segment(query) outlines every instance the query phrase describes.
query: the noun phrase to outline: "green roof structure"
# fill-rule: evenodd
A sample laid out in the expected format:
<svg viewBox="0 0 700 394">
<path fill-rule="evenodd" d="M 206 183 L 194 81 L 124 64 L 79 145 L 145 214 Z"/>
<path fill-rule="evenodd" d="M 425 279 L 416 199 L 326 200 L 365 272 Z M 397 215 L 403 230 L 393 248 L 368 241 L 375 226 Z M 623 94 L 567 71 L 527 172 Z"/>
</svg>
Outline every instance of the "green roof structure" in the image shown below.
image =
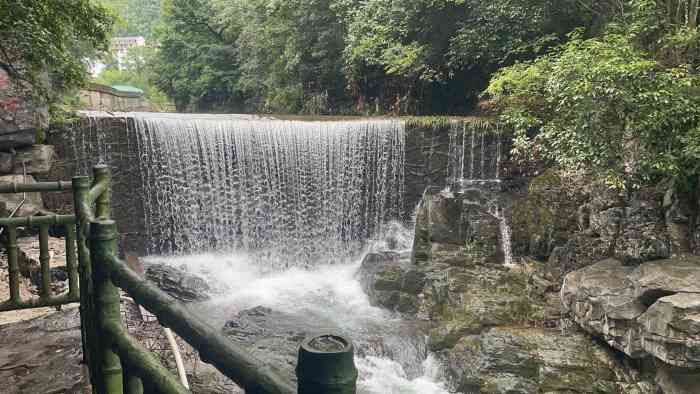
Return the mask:
<svg viewBox="0 0 700 394">
<path fill-rule="evenodd" d="M 127 85 L 114 85 L 110 87 L 121 92 L 135 93 L 144 94 L 143 90 L 133 86 Z"/>
</svg>

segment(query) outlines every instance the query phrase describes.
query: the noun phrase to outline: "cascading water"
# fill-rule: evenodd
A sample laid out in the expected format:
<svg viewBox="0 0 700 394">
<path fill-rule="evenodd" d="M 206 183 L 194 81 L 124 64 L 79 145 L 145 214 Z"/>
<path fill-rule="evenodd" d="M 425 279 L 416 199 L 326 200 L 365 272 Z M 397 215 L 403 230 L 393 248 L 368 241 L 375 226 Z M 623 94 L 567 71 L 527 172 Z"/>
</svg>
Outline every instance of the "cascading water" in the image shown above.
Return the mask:
<svg viewBox="0 0 700 394">
<path fill-rule="evenodd" d="M 267 264 L 281 266 L 340 258 L 361 247 L 362 242 L 378 232 L 387 220 L 400 217 L 402 208 L 404 134 L 403 123 L 394 120 L 338 122 L 308 122 L 233 118 L 229 116 L 199 116 L 134 114 L 134 123 L 138 139 L 146 211 L 145 218 L 152 253 L 187 253 L 206 250 L 240 250 L 263 253 Z"/>
<path fill-rule="evenodd" d="M 491 193 L 501 187 L 501 171 L 503 144 L 503 136 L 499 125 L 494 125 L 486 123 L 453 122 L 451 128 L 450 151 L 450 178 L 455 190 L 462 193 L 471 191 Z M 499 239 L 504 258 L 504 262 L 507 266 L 513 263 L 513 257 L 511 237 L 511 229 L 506 211 L 497 198 L 490 198 L 491 202 L 484 210 L 499 221 Z"/>
</svg>

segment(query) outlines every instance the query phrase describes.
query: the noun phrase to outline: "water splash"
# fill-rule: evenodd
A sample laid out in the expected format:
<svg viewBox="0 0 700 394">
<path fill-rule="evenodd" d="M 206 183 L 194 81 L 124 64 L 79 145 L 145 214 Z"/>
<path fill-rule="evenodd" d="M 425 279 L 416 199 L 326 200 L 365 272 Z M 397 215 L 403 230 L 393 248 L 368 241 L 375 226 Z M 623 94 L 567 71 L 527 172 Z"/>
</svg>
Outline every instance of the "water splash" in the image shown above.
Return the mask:
<svg viewBox="0 0 700 394">
<path fill-rule="evenodd" d="M 258 306 L 263 306 L 295 316 L 300 316 L 311 325 L 318 325 L 320 331 L 332 330 L 351 336 L 357 351 L 355 359 L 359 372 L 358 393 L 365 394 L 447 394 L 446 384 L 441 372 L 443 367 L 435 357 L 428 354 L 424 332 L 414 326 L 414 322 L 406 321 L 386 310 L 372 306 L 356 277 L 361 262 L 357 261 L 347 264 L 323 265 L 308 269 L 293 267 L 282 272 L 264 272 L 264 268 L 254 262 L 248 254 L 206 254 L 202 255 L 171 257 L 153 256 L 145 259 L 146 264 L 162 263 L 180 267 L 205 278 L 213 288 L 227 288 L 215 299 L 197 306 L 198 313 L 213 326 L 220 327 L 240 311 Z"/>
</svg>

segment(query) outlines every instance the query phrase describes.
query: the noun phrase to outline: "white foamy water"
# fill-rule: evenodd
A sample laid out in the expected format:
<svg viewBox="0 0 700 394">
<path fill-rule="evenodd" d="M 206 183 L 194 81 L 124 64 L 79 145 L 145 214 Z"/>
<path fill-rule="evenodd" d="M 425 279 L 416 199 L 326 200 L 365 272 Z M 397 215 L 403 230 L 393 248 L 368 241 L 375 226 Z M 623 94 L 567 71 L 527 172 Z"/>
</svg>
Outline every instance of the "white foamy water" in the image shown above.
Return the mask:
<svg viewBox="0 0 700 394">
<path fill-rule="evenodd" d="M 294 267 L 282 272 L 276 271 L 266 272 L 244 254 L 226 255 L 205 254 L 200 255 L 177 257 L 151 257 L 146 259 L 146 263 L 167 263 L 206 277 L 211 284 L 228 287 L 223 294 L 202 307 L 203 313 L 214 327 L 220 327 L 242 310 L 262 306 L 296 316 L 302 316 L 307 320 L 324 328 L 331 327 L 351 337 L 356 347 L 356 363 L 359 373 L 358 394 L 448 394 L 440 375 L 440 365 L 435 359 L 427 354 L 424 335 L 397 316 L 385 310 L 371 306 L 368 298 L 355 276 L 360 263 L 325 265 L 310 269 Z M 381 346 L 374 342 L 381 337 Z"/>
</svg>

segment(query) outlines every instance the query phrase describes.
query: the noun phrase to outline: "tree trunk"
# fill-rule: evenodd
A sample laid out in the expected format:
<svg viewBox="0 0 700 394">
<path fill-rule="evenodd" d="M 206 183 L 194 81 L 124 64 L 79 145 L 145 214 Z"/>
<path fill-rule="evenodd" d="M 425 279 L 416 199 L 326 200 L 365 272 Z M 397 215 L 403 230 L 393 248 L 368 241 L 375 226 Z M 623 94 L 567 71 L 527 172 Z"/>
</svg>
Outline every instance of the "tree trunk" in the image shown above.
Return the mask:
<svg viewBox="0 0 700 394">
<path fill-rule="evenodd" d="M 698 19 L 698 15 L 700 11 L 700 0 L 690 0 L 690 4 L 688 14 L 688 28 L 694 31 L 697 27 Z"/>
</svg>

